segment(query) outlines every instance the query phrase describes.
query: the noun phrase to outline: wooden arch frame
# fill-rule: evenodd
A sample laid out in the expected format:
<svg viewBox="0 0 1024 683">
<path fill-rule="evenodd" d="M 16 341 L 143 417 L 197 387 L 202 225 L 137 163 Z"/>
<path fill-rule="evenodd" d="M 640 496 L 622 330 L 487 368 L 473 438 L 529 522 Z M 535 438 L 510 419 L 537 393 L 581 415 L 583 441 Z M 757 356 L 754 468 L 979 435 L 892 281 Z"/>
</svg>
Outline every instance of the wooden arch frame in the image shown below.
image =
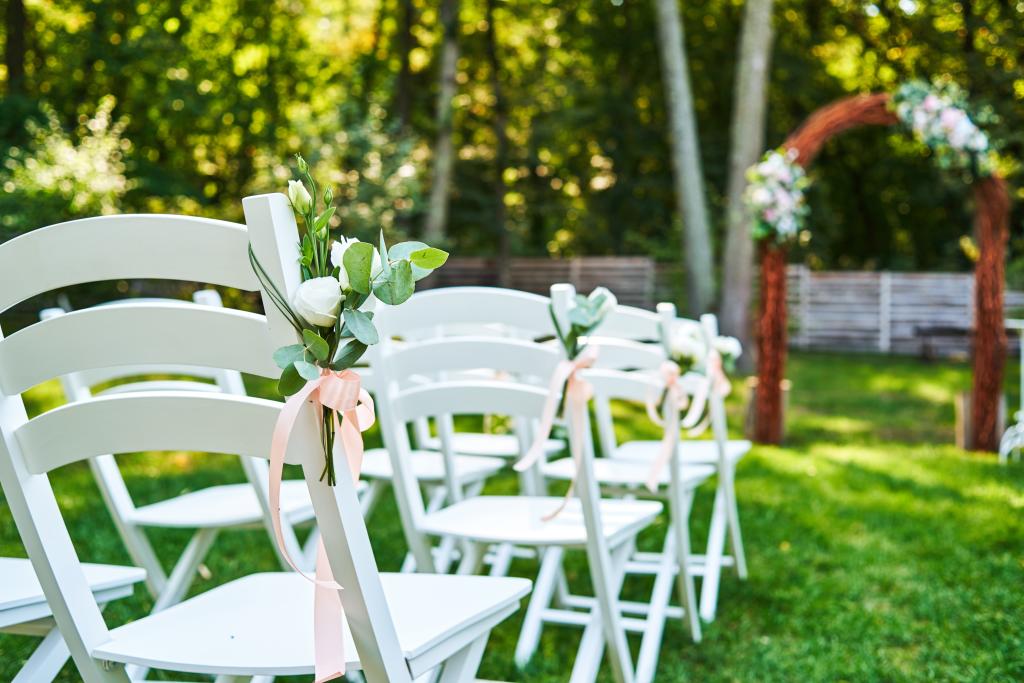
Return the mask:
<svg viewBox="0 0 1024 683">
<path fill-rule="evenodd" d="M 972 186 L 976 207 L 974 226 L 979 244 L 980 255 L 975 268 L 975 304 L 971 433 L 974 449 L 995 450 L 1001 436 L 997 433 L 999 397 L 1001 393 L 1007 343 L 1003 317 L 1004 257 L 1008 231 L 1010 200 L 1005 181 L 999 175 L 976 178 Z M 786 248 L 766 240 L 760 246 L 762 291 L 758 330 L 758 380 L 755 410 L 755 440 L 764 443 L 780 443 L 782 436 L 782 388 L 786 349 Z M 784 142 L 784 148 L 795 151 L 797 163 L 807 169 L 828 140 L 849 129 L 867 125 L 891 126 L 900 122 L 890 106 L 890 94 L 856 95 L 839 100 L 816 111 Z"/>
</svg>

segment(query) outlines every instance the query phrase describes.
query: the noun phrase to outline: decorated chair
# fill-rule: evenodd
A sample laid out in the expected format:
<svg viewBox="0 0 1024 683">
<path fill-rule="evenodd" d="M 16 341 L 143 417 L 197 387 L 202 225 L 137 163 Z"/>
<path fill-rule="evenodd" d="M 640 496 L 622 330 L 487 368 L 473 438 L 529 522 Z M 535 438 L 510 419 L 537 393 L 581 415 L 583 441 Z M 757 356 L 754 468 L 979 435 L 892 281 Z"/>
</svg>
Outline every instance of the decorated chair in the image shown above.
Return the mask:
<svg viewBox="0 0 1024 683">
<path fill-rule="evenodd" d="M 378 573 L 353 478 L 342 466 L 333 488 L 322 479 L 325 456 L 320 437 L 320 416 L 308 405 L 302 405 L 284 459 L 302 470 L 322 536 L 324 560 L 343 591 L 324 579 L 317 585 L 296 572 L 245 576 L 115 629 L 108 630 L 73 547 L 49 481 L 49 473 L 65 465 L 109 453 L 182 450 L 266 456 L 283 404 L 239 395 L 166 389 L 104 396 L 63 406 L 29 420 L 20 394 L 44 380 L 64 374 L 120 365 L 181 365 L 230 369 L 270 378 L 280 374 L 271 357 L 277 346 L 295 342 L 298 335 L 263 293 L 267 316 L 181 303 L 141 303 L 89 309 L 43 321 L 0 340 L 0 482 L 53 614 L 83 679 L 88 683 L 127 682 L 124 664 L 224 677 L 296 675 L 312 673 L 318 658 L 333 665 L 316 673 L 324 681 L 346 670 L 361 670 L 369 683 L 408 682 L 439 669 L 441 681 L 473 681 L 490 629 L 514 612 L 531 585 L 523 579 Z M 0 270 L 12 276 L 0 295 L 0 312 L 37 294 L 80 283 L 125 278 L 156 278 L 204 282 L 256 292 L 260 288 L 248 257 L 249 246 L 286 293 L 293 294 L 300 280 L 296 223 L 286 197 L 274 194 L 245 199 L 247 226 L 179 216 L 114 216 L 74 221 L 41 229 L 0 245 Z M 332 595 L 344 606 L 345 619 L 331 617 Z M 314 592 L 319 620 L 314 629 Z"/>
<path fill-rule="evenodd" d="M 733 566 L 741 579 L 748 577 L 734 484 L 736 465 L 751 448 L 750 441 L 743 439 L 729 439 L 723 391 L 710 390 L 706 395 L 707 415 L 713 439 L 688 438 L 680 441 L 679 462 L 684 466 L 712 466 L 718 474 L 715 498 L 706 553 L 691 557 L 694 573 L 702 577 L 700 593 L 700 617 L 709 622 L 715 619 L 722 567 Z M 599 330 L 600 336 L 626 339 L 643 342 L 659 342 L 663 349 L 671 349 L 673 331 L 685 326 L 704 341 L 701 346 L 704 353 L 712 353 L 718 333 L 717 320 L 712 314 L 703 315 L 700 322 L 677 317 L 675 305 L 662 302 L 657 313 L 626 306 L 616 306 Z M 609 403 L 598 396 L 594 404 L 602 453 L 612 458 L 648 462 L 655 458 L 661 449 L 660 441 L 634 440 L 619 444 L 616 439 Z M 725 555 L 725 545 L 728 538 L 733 555 Z"/>
<path fill-rule="evenodd" d="M 461 574 L 479 573 L 489 548 L 532 547 L 543 557 L 536 587 L 525 616 L 531 632 L 520 636 L 534 643 L 544 621 L 585 627 L 583 637 L 575 660 L 572 681 L 594 681 L 605 646 L 616 681 L 635 680 L 618 601 L 626 563 L 635 547 L 636 535 L 656 518 L 662 507 L 658 501 L 601 499 L 591 468 L 592 453 L 584 409 L 581 424 L 569 431 L 581 464 L 576 484 L 577 498 L 528 495 L 510 496 L 488 495 L 459 499 L 434 512 L 425 507 L 417 480 L 409 467 L 411 445 L 407 427 L 423 417 L 477 415 L 491 413 L 515 417 L 532 436 L 539 437 L 538 424 L 560 397 L 522 377 L 551 378 L 563 357 L 556 347 L 522 340 L 487 337 L 460 337 L 391 347 L 381 354 L 380 365 L 386 369 L 382 393 L 384 408 L 382 427 L 395 474 L 394 482 L 405 533 L 419 570 L 433 570 L 436 566 L 433 539 L 455 538 L 461 543 L 462 553 L 456 571 Z M 595 596 L 583 609 L 548 609 L 551 589 L 560 575 L 564 552 L 569 549 L 586 550 Z M 434 373 L 455 375 L 484 368 L 502 373 L 491 379 L 446 379 L 410 386 L 403 378 Z M 454 455 L 454 445 L 442 431 L 442 452 L 447 463 Z M 490 574 L 503 574 L 509 570 L 508 558 L 492 561 Z M 517 655 L 517 663 L 524 666 L 533 648 Z"/>
</svg>

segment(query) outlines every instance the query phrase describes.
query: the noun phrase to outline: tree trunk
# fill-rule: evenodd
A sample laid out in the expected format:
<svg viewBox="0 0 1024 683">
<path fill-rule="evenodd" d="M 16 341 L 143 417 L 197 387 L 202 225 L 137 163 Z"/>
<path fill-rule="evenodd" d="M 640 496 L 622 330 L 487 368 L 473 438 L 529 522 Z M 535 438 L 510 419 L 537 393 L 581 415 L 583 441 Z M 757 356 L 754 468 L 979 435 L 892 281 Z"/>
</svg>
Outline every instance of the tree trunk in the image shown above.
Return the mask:
<svg viewBox="0 0 1024 683">
<path fill-rule="evenodd" d="M 443 33 L 440 66 L 440 85 L 438 94 L 436 115 L 437 139 L 434 151 L 434 166 L 429 209 L 424 237 L 430 243 L 443 243 L 446 236 L 449 193 L 454 167 L 454 157 L 452 139 L 452 102 L 456 92 L 456 76 L 458 55 L 459 11 L 459 0 L 441 0 L 440 17 Z"/>
<path fill-rule="evenodd" d="M 727 187 L 727 231 L 723 261 L 723 284 L 720 311 L 720 325 L 726 333 L 737 337 L 746 349 L 753 349 L 750 310 L 753 283 L 754 249 L 749 216 L 743 201 L 746 184 L 745 171 L 757 161 L 764 148 L 764 136 L 767 89 L 773 34 L 771 24 L 773 0 L 747 0 L 741 33 L 735 77 L 731 131 L 731 143 Z M 745 353 L 740 358 L 741 369 L 748 372 L 753 368 L 754 353 Z"/>
<path fill-rule="evenodd" d="M 5 62 L 7 73 L 7 96 L 25 94 L 25 70 L 27 19 L 23 0 L 8 0 L 6 11 L 6 37 Z"/>
<path fill-rule="evenodd" d="M 761 245 L 761 314 L 759 318 L 758 343 L 758 379 L 756 391 L 754 438 L 758 443 L 781 444 L 783 412 L 781 383 L 783 379 L 787 341 L 786 336 L 787 317 L 786 304 L 786 249 L 781 246 L 766 242 Z"/>
<path fill-rule="evenodd" d="M 490 67 L 492 93 L 494 98 L 494 103 L 491 126 L 495 138 L 494 179 L 494 224 L 498 240 L 498 286 L 509 287 L 510 245 L 510 237 L 508 229 L 505 203 L 506 187 L 503 177 L 504 171 L 508 166 L 508 153 L 507 112 L 499 75 L 500 65 L 494 10 L 495 0 L 487 0 L 485 17 L 487 23 L 486 40 L 487 54 Z"/>
<path fill-rule="evenodd" d="M 414 15 L 415 11 L 412 0 L 400 0 L 401 14 L 399 22 L 397 41 L 400 58 L 400 67 L 396 85 L 395 100 L 395 107 L 401 129 L 405 131 L 408 126 L 411 110 L 412 92 L 410 55 L 414 46 L 412 28 L 415 22 Z"/>
<path fill-rule="evenodd" d="M 972 405 L 972 421 L 973 449 L 992 451 L 996 450 L 1001 436 L 997 431 L 999 404 L 1002 393 L 1003 371 L 1006 357 L 1007 343 L 1003 317 L 1004 259 L 1008 230 L 1009 197 L 1005 182 L 996 176 L 976 181 L 974 188 L 976 211 L 975 228 L 981 254 L 975 268 L 975 312 L 974 375 Z"/>
<path fill-rule="evenodd" d="M 676 0 L 654 0 L 657 17 L 659 46 L 670 124 L 670 134 L 677 206 L 683 225 L 682 253 L 686 270 L 687 308 L 691 316 L 696 316 L 709 310 L 714 294 L 714 278 L 709 226 L 694 107 L 684 43 L 683 27 Z"/>
</svg>

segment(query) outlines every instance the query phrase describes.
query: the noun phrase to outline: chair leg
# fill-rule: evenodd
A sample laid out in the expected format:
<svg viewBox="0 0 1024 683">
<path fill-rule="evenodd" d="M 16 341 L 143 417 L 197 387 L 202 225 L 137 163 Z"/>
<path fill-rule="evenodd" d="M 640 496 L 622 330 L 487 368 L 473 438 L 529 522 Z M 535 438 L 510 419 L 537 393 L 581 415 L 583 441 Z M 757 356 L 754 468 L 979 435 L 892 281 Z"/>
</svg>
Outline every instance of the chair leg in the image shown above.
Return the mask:
<svg viewBox="0 0 1024 683">
<path fill-rule="evenodd" d="M 688 561 L 691 554 L 691 546 L 689 528 L 689 520 L 693 497 L 693 492 L 689 491 L 681 502 L 678 517 L 672 527 L 672 531 L 675 541 L 676 561 L 678 566 L 677 579 L 677 588 L 693 643 L 699 643 L 702 639 L 702 629 L 698 612 L 698 606 L 695 587 L 694 576 Z"/>
<path fill-rule="evenodd" d="M 134 564 L 146 570 L 146 576 L 145 583 L 152 598 L 157 599 L 166 589 L 168 578 L 148 538 L 141 527 L 114 519 L 127 550 Z"/>
<path fill-rule="evenodd" d="M 54 627 L 43 639 L 23 666 L 13 678 L 11 683 L 48 683 L 54 680 L 70 656 L 69 651 L 58 629 Z"/>
<path fill-rule="evenodd" d="M 165 589 L 157 598 L 154 605 L 153 612 L 158 612 L 181 601 L 193 582 L 199 566 L 211 547 L 217 535 L 219 530 L 215 528 L 199 529 L 189 542 L 172 571 Z"/>
<path fill-rule="evenodd" d="M 652 591 L 648 610 L 645 617 L 644 629 L 636 664 L 635 679 L 637 683 L 649 683 L 654 680 L 663 637 L 664 627 L 667 617 L 667 612 L 671 598 L 677 562 L 674 531 L 670 525 L 665 537 Z"/>
<path fill-rule="evenodd" d="M 715 619 L 724 548 L 727 522 L 727 505 L 722 487 L 720 485 L 716 493 L 706 554 L 700 596 L 700 616 L 706 622 L 710 623 Z"/>
<path fill-rule="evenodd" d="M 515 663 L 520 668 L 524 668 L 532 657 L 538 647 L 543 622 L 542 618 L 544 610 L 550 605 L 556 582 L 561 569 L 564 555 L 564 548 L 555 546 L 544 549 L 540 567 L 525 614 L 515 652 Z"/>
<path fill-rule="evenodd" d="M 476 674 L 483 656 L 490 633 L 489 630 L 477 638 L 468 645 L 447 660 L 443 665 L 437 683 L 471 683 L 476 680 Z"/>
<path fill-rule="evenodd" d="M 483 565 L 484 556 L 486 552 L 486 544 L 471 542 L 464 543 L 463 555 L 457 568 L 456 574 L 461 575 L 478 575 Z"/>
<path fill-rule="evenodd" d="M 499 577 L 507 575 L 513 557 L 514 547 L 511 543 L 504 543 L 495 547 L 491 559 L 491 567 L 489 575 Z"/>
<path fill-rule="evenodd" d="M 377 479 L 369 480 L 369 485 L 360 500 L 361 507 L 364 519 L 368 519 L 375 508 L 382 494 L 388 486 L 388 481 Z"/>
<path fill-rule="evenodd" d="M 748 579 L 748 573 L 743 542 L 733 477 L 730 473 L 726 491 L 728 519 L 728 533 L 732 555 L 734 559 L 737 576 L 742 580 Z"/>
<path fill-rule="evenodd" d="M 314 571 L 320 538 L 319 527 L 314 525 L 308 537 L 302 547 L 301 555 L 302 567 L 305 571 Z"/>
<path fill-rule="evenodd" d="M 598 598 L 591 613 L 591 620 L 584 629 L 583 637 L 571 672 L 570 683 L 592 683 L 596 680 L 605 646 L 611 644 L 608 654 L 612 669 L 613 680 L 617 683 L 633 683 L 634 677 L 631 656 L 618 609 L 618 599 L 625 576 L 625 567 L 634 547 L 632 538 L 611 551 L 611 572 L 604 590 L 606 599 L 602 600 L 598 591 Z"/>
</svg>

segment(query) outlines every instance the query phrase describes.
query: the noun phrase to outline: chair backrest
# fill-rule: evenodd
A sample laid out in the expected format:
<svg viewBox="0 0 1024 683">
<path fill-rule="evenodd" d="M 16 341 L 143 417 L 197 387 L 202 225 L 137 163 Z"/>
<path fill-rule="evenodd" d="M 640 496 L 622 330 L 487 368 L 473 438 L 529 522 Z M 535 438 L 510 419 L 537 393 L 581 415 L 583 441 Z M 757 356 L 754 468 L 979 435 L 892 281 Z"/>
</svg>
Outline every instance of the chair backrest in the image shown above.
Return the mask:
<svg viewBox="0 0 1024 683">
<path fill-rule="evenodd" d="M 250 397 L 217 393 L 158 391 L 112 395 L 62 406 L 29 420 L 21 393 L 42 381 L 68 373 L 122 365 L 177 365 L 222 368 L 274 378 L 279 372 L 271 360 L 275 348 L 298 341 L 296 333 L 265 298 L 267 316 L 184 303 L 134 303 L 76 311 L 31 325 L 0 341 L 0 480 L 27 550 L 63 636 L 86 682 L 128 681 L 123 669 L 107 670 L 89 654 L 110 636 L 83 574 L 47 475 L 59 466 L 108 453 L 175 450 L 266 455 L 281 403 Z M 246 226 L 205 219 L 170 216 L 122 216 L 87 219 L 45 227 L 0 245 L 0 270 L 6 277 L 0 296 L 0 313 L 36 294 L 86 282 L 131 278 L 149 278 L 196 281 L 251 291 L 260 289 L 248 259 L 248 246 L 289 298 L 299 284 L 297 228 L 286 197 L 276 194 L 245 199 Z M 410 680 L 384 598 L 353 482 L 341 466 L 336 488 L 319 481 L 323 462 L 317 416 L 308 405 L 295 427 L 285 460 L 302 466 L 332 570 L 346 590 L 341 594 L 355 641 L 369 680 Z"/>
<path fill-rule="evenodd" d="M 164 390 L 220 392 L 238 395 L 247 395 L 241 372 L 229 369 L 151 364 L 134 366 L 123 365 L 72 372 L 59 376 L 66 402 L 91 400 L 94 396 Z M 106 454 L 90 459 L 89 463 L 108 508 L 119 528 L 130 523 L 129 518 L 136 507 L 113 454 Z M 269 496 L 269 470 L 266 461 L 257 457 L 241 456 L 240 461 L 247 478 L 254 487 L 261 510 L 265 527 L 272 538 L 274 533 Z M 223 308 L 223 299 L 215 289 L 206 288 L 194 291 L 192 298 L 196 305 Z M 290 556 L 297 558 L 302 557 L 302 550 L 294 529 L 286 520 L 282 520 L 282 534 Z M 103 303 L 99 307 L 151 303 L 180 303 L 179 300 L 163 298 L 138 298 Z M 64 308 L 47 308 L 40 312 L 40 320 L 48 320 L 67 314 Z M 148 375 L 173 375 L 181 377 L 171 380 L 156 380 L 145 377 Z M 288 565 L 275 542 L 274 547 L 284 567 Z M 106 389 L 98 389 L 99 385 L 112 384 Z"/>
</svg>

